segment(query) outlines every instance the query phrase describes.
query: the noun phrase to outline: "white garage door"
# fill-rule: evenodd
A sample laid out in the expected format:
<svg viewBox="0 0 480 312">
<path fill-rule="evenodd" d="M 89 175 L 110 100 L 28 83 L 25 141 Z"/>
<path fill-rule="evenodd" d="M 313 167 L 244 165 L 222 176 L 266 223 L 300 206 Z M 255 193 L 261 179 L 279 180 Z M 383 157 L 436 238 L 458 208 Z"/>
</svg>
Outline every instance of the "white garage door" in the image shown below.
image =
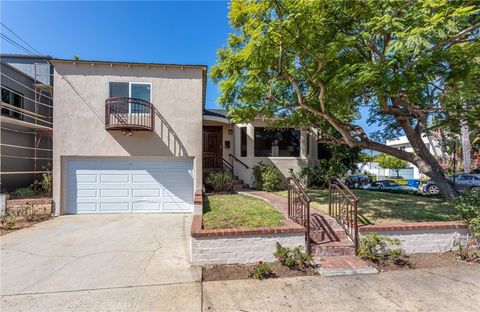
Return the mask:
<svg viewBox="0 0 480 312">
<path fill-rule="evenodd" d="M 134 159 L 76 159 L 67 161 L 66 192 L 66 214 L 97 213 L 133 213 L 156 212 L 160 213 L 179 212 L 193 212 L 193 187 L 192 160 L 156 160 Z"/>
</svg>

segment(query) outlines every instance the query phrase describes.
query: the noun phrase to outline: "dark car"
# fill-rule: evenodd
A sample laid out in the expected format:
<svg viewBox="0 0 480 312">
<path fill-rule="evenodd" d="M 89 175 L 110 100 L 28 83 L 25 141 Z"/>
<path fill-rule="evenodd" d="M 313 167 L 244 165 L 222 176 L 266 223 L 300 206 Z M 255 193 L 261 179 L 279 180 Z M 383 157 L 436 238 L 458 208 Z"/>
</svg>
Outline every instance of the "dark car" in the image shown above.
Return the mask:
<svg viewBox="0 0 480 312">
<path fill-rule="evenodd" d="M 353 188 L 358 188 L 365 187 L 371 184 L 372 183 L 372 179 L 369 177 L 365 175 L 360 175 L 358 176 L 349 176 L 345 179 L 345 183 L 348 187 Z"/>
<path fill-rule="evenodd" d="M 416 188 L 408 186 L 403 186 L 391 180 L 380 180 L 371 184 L 367 189 L 372 190 L 395 190 L 411 192 L 416 192 L 417 190 Z"/>
<path fill-rule="evenodd" d="M 449 177 L 449 181 L 453 184 L 456 190 L 461 193 L 475 191 L 480 191 L 480 174 L 467 174 L 457 174 Z M 440 191 L 437 185 L 432 181 L 428 181 L 423 187 L 423 193 L 438 194 L 441 192 Z"/>
</svg>

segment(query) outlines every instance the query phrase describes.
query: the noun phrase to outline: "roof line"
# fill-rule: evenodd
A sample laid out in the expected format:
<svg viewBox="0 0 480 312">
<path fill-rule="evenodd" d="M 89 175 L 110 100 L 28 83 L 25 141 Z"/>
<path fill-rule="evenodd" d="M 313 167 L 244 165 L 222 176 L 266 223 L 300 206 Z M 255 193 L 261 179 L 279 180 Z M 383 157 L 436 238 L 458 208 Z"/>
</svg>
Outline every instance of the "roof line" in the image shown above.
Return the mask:
<svg viewBox="0 0 480 312">
<path fill-rule="evenodd" d="M 56 63 L 54 62 L 63 63 L 85 63 L 104 64 L 108 65 L 112 64 L 129 65 L 145 65 L 162 67 L 169 66 L 179 67 L 196 68 L 202 68 L 203 70 L 207 70 L 208 66 L 199 64 L 171 64 L 163 63 L 141 62 L 134 62 L 116 61 L 94 60 L 76 60 L 68 59 L 52 58 L 49 62 Z"/>
</svg>

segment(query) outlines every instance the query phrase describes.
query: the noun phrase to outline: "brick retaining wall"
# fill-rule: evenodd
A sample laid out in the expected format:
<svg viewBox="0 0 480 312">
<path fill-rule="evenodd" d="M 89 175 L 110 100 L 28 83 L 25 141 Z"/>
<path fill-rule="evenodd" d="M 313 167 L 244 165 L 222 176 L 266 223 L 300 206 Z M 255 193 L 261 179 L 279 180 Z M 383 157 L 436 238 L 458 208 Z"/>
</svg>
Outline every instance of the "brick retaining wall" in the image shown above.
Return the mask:
<svg viewBox="0 0 480 312">
<path fill-rule="evenodd" d="M 461 222 L 419 222 L 417 223 L 390 223 L 374 225 L 368 225 L 359 227 L 359 231 L 361 236 L 367 235 L 369 233 L 376 232 L 381 235 L 399 239 L 406 253 L 430 253 L 445 252 L 454 249 L 454 242 L 458 240 L 464 243 L 469 235 L 469 231 L 466 225 Z"/>
<path fill-rule="evenodd" d="M 273 253 L 275 250 L 275 243 L 280 242 L 283 246 L 290 247 L 295 247 L 299 245 L 305 246 L 305 228 L 288 219 L 284 220 L 284 225 L 279 227 L 244 228 L 224 229 L 203 229 L 202 224 L 202 216 L 196 214 L 193 218 L 191 233 L 191 261 L 193 265 L 218 264 L 249 263 L 254 263 L 260 261 L 274 261 Z"/>
</svg>

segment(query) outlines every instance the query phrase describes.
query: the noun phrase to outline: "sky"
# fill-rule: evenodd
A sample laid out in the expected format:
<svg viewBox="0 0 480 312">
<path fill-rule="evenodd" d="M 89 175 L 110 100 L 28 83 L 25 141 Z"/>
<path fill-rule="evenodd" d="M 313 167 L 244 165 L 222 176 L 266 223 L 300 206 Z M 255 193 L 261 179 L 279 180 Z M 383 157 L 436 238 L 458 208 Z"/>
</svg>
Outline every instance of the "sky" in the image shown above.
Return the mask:
<svg viewBox="0 0 480 312">
<path fill-rule="evenodd" d="M 192 64 L 207 65 L 210 69 L 215 63 L 217 49 L 225 45 L 230 28 L 228 21 L 228 1 L 206 1 L 116 2 L 111 1 L 93 2 L 55 1 L 51 2 L 37 1 L 28 2 L 12 1 L 1 1 L 1 21 L 35 49 L 44 54 L 59 58 L 71 59 L 75 55 L 84 60 L 95 60 Z M 215 84 L 209 80 L 207 86 L 206 108 L 217 108 L 216 99 L 219 93 Z M 2 53 L 25 53 L 2 39 L 0 49 Z M 362 119 L 358 123 L 370 132 L 371 128 L 366 125 L 365 119 L 367 111 L 363 110 Z M 14 39 L 16 38 L 3 27 L 1 32 Z"/>
</svg>

